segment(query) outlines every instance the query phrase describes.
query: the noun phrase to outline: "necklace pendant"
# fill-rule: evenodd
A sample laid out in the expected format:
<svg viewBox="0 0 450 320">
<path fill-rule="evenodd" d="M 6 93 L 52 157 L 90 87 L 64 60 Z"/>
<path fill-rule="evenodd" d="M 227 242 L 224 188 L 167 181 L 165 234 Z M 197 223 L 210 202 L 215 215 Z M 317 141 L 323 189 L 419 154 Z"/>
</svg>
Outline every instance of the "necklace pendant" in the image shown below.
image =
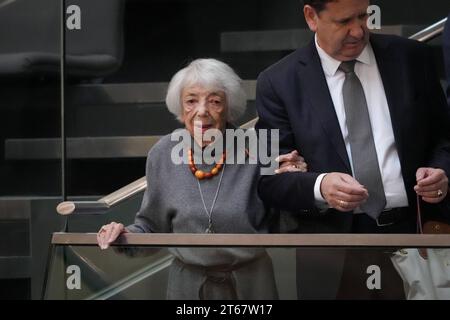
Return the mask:
<svg viewBox="0 0 450 320">
<path fill-rule="evenodd" d="M 210 234 L 214 233 L 214 231 L 211 223 L 205 231 L 205 233 L 209 233 Z"/>
</svg>

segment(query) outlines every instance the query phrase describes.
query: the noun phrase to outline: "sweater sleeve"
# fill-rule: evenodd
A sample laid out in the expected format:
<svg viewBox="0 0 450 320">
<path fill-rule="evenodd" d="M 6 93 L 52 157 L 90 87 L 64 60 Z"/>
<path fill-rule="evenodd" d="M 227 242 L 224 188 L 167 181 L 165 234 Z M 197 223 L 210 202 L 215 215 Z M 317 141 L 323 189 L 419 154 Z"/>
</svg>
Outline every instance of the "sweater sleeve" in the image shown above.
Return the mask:
<svg viewBox="0 0 450 320">
<path fill-rule="evenodd" d="M 172 232 L 172 225 L 169 210 L 163 196 L 164 190 L 161 178 L 158 175 L 161 170 L 157 170 L 158 166 L 158 161 L 161 160 L 161 155 L 157 153 L 163 150 L 154 147 L 149 153 L 147 158 L 146 171 L 147 188 L 144 194 L 140 209 L 136 215 L 134 223 L 126 227 L 129 232 L 138 233 L 168 233 Z"/>
</svg>

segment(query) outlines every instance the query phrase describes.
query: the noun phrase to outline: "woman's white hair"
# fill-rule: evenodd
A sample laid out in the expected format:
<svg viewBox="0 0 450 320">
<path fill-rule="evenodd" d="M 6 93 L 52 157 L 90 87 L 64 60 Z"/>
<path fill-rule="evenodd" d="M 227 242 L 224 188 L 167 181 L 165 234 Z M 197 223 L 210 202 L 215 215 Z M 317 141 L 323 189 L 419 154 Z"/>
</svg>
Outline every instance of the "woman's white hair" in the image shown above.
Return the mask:
<svg viewBox="0 0 450 320">
<path fill-rule="evenodd" d="M 220 90 L 225 92 L 228 108 L 227 121 L 230 122 L 236 121 L 245 111 L 247 103 L 247 98 L 240 78 L 231 67 L 224 63 L 215 59 L 198 59 L 193 61 L 186 67 L 177 72 L 170 81 L 166 97 L 166 104 L 170 112 L 173 113 L 181 122 L 182 112 L 182 106 L 181 95 L 184 88 L 195 85 L 199 85 L 212 90 Z"/>
</svg>

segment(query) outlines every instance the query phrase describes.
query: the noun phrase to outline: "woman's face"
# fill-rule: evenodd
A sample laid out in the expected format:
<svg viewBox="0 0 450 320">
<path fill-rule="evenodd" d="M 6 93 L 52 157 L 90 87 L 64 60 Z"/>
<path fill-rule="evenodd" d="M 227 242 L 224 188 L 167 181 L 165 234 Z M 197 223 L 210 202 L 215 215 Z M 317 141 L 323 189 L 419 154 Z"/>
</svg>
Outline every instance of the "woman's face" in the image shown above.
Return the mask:
<svg viewBox="0 0 450 320">
<path fill-rule="evenodd" d="M 182 109 L 182 120 L 184 123 L 186 128 L 194 138 L 197 143 L 203 147 L 211 143 L 213 141 L 205 141 L 203 135 L 207 129 L 217 129 L 223 132 L 226 126 L 227 116 L 227 104 L 225 92 L 221 90 L 215 90 L 207 89 L 200 85 L 192 85 L 184 88 L 181 93 Z"/>
</svg>

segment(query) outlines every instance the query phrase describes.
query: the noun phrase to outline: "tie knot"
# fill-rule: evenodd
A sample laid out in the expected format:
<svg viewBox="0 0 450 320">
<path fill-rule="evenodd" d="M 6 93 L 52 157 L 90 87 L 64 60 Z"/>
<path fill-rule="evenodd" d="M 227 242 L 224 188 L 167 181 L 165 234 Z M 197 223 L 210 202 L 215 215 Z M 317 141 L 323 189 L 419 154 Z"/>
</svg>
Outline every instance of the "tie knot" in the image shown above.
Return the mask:
<svg viewBox="0 0 450 320">
<path fill-rule="evenodd" d="M 353 73 L 355 68 L 356 60 L 352 60 L 350 61 L 346 61 L 341 63 L 339 69 L 343 71 L 343 72 L 347 74 L 349 73 Z"/>
</svg>

